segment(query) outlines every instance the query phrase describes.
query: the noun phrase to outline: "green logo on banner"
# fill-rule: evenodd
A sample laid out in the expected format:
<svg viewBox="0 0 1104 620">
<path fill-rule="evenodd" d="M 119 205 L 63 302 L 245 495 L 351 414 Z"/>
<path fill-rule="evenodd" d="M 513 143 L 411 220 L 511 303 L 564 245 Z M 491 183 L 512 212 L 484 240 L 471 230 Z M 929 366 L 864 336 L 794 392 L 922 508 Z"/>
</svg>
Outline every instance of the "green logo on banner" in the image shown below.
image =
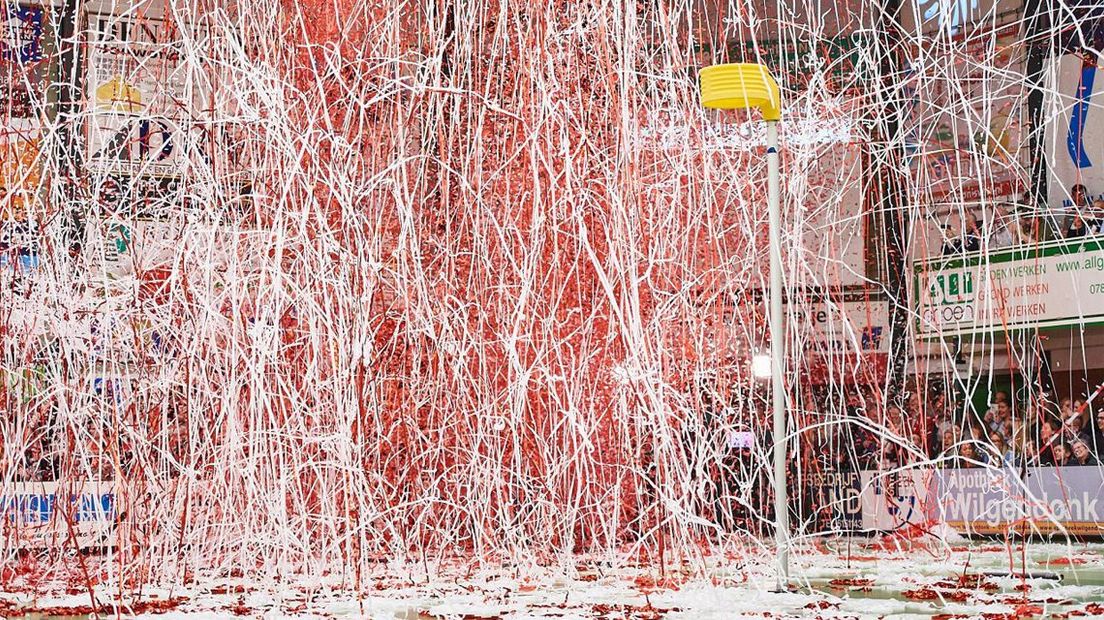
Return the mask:
<svg viewBox="0 0 1104 620">
<path fill-rule="evenodd" d="M 973 274 L 967 270 L 960 272 L 949 272 L 940 273 L 934 276 L 929 287 L 929 293 L 932 305 L 944 305 L 957 304 L 973 300 L 974 296 L 974 289 Z"/>
<path fill-rule="evenodd" d="M 130 230 L 127 226 L 120 224 L 114 224 L 111 228 L 111 234 L 113 238 L 113 243 L 118 254 L 123 254 L 129 249 L 131 241 L 131 234 Z"/>
</svg>

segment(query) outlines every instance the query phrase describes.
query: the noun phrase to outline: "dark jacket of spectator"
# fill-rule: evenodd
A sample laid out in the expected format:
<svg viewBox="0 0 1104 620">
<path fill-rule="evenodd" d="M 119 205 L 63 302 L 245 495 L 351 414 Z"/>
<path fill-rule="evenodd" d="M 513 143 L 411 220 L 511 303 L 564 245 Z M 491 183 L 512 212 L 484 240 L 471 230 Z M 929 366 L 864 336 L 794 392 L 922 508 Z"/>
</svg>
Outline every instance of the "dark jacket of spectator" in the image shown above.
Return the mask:
<svg viewBox="0 0 1104 620">
<path fill-rule="evenodd" d="M 1071 189 L 1071 200 L 1072 204 L 1068 210 L 1065 209 L 1064 222 L 1060 222 L 1067 228 L 1072 227 L 1073 221 L 1078 214 L 1087 212 L 1092 207 L 1087 188 L 1081 184 L 1076 184 Z"/>
<path fill-rule="evenodd" d="M 962 240 L 958 238 L 949 238 L 944 243 L 942 247 L 942 255 L 947 256 L 958 254 L 962 252 Z"/>
<path fill-rule="evenodd" d="M 1054 443 L 1046 444 L 1039 450 L 1036 459 L 1038 465 L 1043 466 L 1052 466 L 1055 464 L 1054 459 L 1054 446 L 1057 442 L 1056 440 Z"/>
<path fill-rule="evenodd" d="M 1094 414 L 1092 432 L 1089 436 L 1090 440 L 1090 445 L 1098 459 L 1104 458 L 1104 408 Z"/>
<path fill-rule="evenodd" d="M 979 223 L 976 217 L 971 214 L 967 217 L 964 228 L 961 243 L 962 250 L 966 252 L 975 252 L 981 250 L 981 241 L 983 234 Z"/>
<path fill-rule="evenodd" d="M 1088 233 L 1088 228 L 1079 215 L 1075 215 L 1072 222 L 1066 230 L 1064 237 L 1067 238 L 1076 238 L 1086 236 Z"/>
</svg>

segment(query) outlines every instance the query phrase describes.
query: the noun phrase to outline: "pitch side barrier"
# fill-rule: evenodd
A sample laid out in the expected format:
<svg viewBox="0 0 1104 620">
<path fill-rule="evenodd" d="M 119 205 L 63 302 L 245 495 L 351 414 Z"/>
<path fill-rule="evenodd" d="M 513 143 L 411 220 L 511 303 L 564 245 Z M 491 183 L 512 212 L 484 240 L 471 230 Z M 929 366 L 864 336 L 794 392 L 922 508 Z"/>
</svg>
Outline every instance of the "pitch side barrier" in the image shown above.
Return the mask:
<svg viewBox="0 0 1104 620">
<path fill-rule="evenodd" d="M 828 516 L 832 530 L 856 533 L 892 532 L 914 526 L 925 529 L 941 522 L 965 535 L 999 535 L 1009 533 L 1028 535 L 1066 534 L 1082 537 L 1104 537 L 1104 469 L 1096 466 L 1003 468 L 869 470 L 831 475 L 813 480 L 814 510 Z"/>
<path fill-rule="evenodd" d="M 115 484 L 111 482 L 18 482 L 0 483 L 0 509 L 4 543 L 8 548 L 27 549 L 60 548 L 83 548 L 111 546 L 118 518 Z"/>
</svg>

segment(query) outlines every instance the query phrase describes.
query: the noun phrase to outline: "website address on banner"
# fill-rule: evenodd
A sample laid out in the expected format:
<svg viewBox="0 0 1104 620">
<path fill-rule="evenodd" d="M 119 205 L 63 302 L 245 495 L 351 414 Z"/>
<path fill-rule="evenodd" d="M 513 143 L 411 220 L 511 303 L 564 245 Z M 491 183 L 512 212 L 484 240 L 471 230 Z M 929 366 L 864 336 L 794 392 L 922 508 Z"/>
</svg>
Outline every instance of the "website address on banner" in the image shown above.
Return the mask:
<svg viewBox="0 0 1104 620">
<path fill-rule="evenodd" d="M 982 522 L 952 521 L 946 521 L 947 526 L 957 531 L 978 535 L 1000 535 L 1012 532 L 1023 534 L 1035 533 L 1046 534 L 1066 533 L 1072 535 L 1098 536 L 1104 533 L 1104 525 L 1093 522 L 1075 522 L 1063 523 L 1060 528 L 1054 521 L 1042 519 L 1026 519 L 1018 521 L 996 525 Z"/>
<path fill-rule="evenodd" d="M 1087 270 L 1104 271 L 1104 256 L 1089 256 L 1083 260 L 1079 259 L 1074 259 L 1058 262 L 1056 268 L 1058 272 L 1071 272 L 1083 270 Z"/>
</svg>

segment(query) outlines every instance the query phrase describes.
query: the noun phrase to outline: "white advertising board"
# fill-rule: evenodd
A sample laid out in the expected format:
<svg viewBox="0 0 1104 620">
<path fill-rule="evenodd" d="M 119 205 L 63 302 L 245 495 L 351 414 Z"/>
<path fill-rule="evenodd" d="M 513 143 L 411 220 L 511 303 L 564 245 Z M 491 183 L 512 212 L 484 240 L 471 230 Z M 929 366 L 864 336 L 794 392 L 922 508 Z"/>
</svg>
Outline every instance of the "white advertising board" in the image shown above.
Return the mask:
<svg viewBox="0 0 1104 620">
<path fill-rule="evenodd" d="M 933 471 L 913 469 L 897 472 L 862 471 L 860 476 L 861 488 L 860 502 L 862 507 L 862 526 L 863 530 L 882 531 L 893 531 L 909 525 L 923 524 L 926 520 L 926 500 Z"/>
<path fill-rule="evenodd" d="M 1013 529 L 1045 534 L 1063 531 L 1070 534 L 1099 536 L 1104 534 L 1104 503 L 1098 507 L 1101 491 L 1104 486 L 1104 476 L 1098 466 L 1079 467 L 1032 467 L 1025 470 L 973 469 L 949 469 L 936 472 L 931 486 L 932 515 L 958 531 L 973 534 L 1004 534 Z"/>
<path fill-rule="evenodd" d="M 837 303 L 819 302 L 810 305 L 807 317 L 811 344 L 810 350 L 824 354 L 839 354 L 852 352 L 875 353 L 889 352 L 889 302 L 881 300 L 845 301 Z"/>
<path fill-rule="evenodd" d="M 911 0 L 902 3 L 901 21 L 906 32 L 917 34 L 935 35 L 942 32 L 957 32 L 968 31 L 993 23 L 1005 23 L 1018 20 L 1022 17 L 1022 0 Z"/>
<path fill-rule="evenodd" d="M 810 514 L 822 528 L 826 526 L 832 530 L 845 531 L 857 531 L 863 528 L 863 509 L 861 491 L 861 473 L 857 471 L 827 471 L 813 474 L 807 480 L 810 493 Z"/>
<path fill-rule="evenodd" d="M 1052 81 L 1045 90 L 1043 117 L 1046 121 L 1045 142 L 1049 166 L 1048 202 L 1051 208 L 1059 212 L 1071 205 L 1072 187 L 1077 184 L 1085 185 L 1092 199 L 1104 195 L 1104 79 L 1097 79 L 1098 67 L 1101 57 L 1090 52 L 1087 56 L 1067 54 L 1055 60 L 1057 70 L 1048 72 Z"/>
<path fill-rule="evenodd" d="M 113 482 L 15 482 L 0 487 L 0 508 L 2 508 L 4 533 L 21 548 L 62 547 L 74 541 L 80 547 L 112 546 L 117 516 L 115 488 Z"/>
<path fill-rule="evenodd" d="M 803 196 L 795 200 L 796 206 L 791 210 L 802 235 L 801 243 L 802 259 L 807 265 L 810 281 L 806 285 L 828 288 L 847 286 L 860 286 L 866 284 L 866 244 L 867 234 L 863 209 L 863 182 L 861 149 L 857 143 L 823 148 L 806 154 L 801 168 L 808 171 Z"/>
<path fill-rule="evenodd" d="M 798 253 L 800 261 L 808 265 L 798 276 L 801 286 L 826 288 L 862 286 L 867 283 L 865 258 L 867 234 L 863 209 L 864 180 L 861 136 L 856 134 L 850 111 L 840 111 L 837 115 L 820 118 L 790 120 L 781 122 L 780 135 L 793 170 L 789 192 L 781 198 L 795 230 L 800 231 L 800 240 L 787 249 Z M 647 120 L 640 133 L 640 149 L 662 151 L 691 149 L 749 151 L 762 148 L 765 143 L 765 130 L 760 122 L 711 126 L 703 138 L 707 144 L 699 147 L 692 142 L 695 131 L 682 112 L 662 110 Z M 662 177 L 648 190 L 658 196 L 676 191 L 671 179 Z M 769 261 L 763 260 L 756 282 L 767 283 Z M 751 200 L 760 208 L 765 208 L 765 195 L 762 200 Z M 762 190 L 761 184 L 749 183 L 753 191 Z"/>
<path fill-rule="evenodd" d="M 943 523 L 961 533 L 985 535 L 1006 534 L 1013 530 L 1023 533 L 1048 534 L 1056 533 L 1095 537 L 1104 535 L 1104 504 L 1099 503 L 1104 487 L 1104 472 L 1098 466 L 1068 467 L 1031 467 L 1020 469 L 983 468 L 915 469 L 885 472 L 868 470 L 860 472 L 861 527 L 851 529 L 878 532 L 896 531 L 911 524 L 926 527 L 934 523 Z M 832 479 L 832 483 L 840 487 L 831 497 L 854 493 L 851 482 Z"/>
<path fill-rule="evenodd" d="M 936 54 L 930 46 L 914 47 L 907 85 L 906 153 L 914 184 L 921 189 L 920 200 L 935 205 L 989 202 L 1014 195 L 1021 190 L 1020 124 L 1017 120 L 1024 98 L 1023 55 L 1016 52 L 1020 36 L 1018 22 L 1014 20 L 1010 26 L 996 27 L 990 22 L 970 28 L 968 37 L 957 30 L 950 43 Z M 930 64 L 941 63 L 940 79 L 930 79 Z"/>
<path fill-rule="evenodd" d="M 221 272 L 231 268 L 239 273 L 253 273 L 271 262 L 270 254 L 277 245 L 276 233 L 269 230 L 195 223 L 178 217 L 171 219 L 90 219 L 86 229 L 85 243 L 102 261 L 99 266 L 113 279 L 158 269 L 172 271 L 178 264 L 201 265 L 206 270 Z"/>
<path fill-rule="evenodd" d="M 96 172 L 119 173 L 138 175 L 180 175 L 190 160 L 200 157 L 198 142 L 192 134 L 202 108 L 202 81 L 196 74 L 195 68 L 184 61 L 185 55 L 172 29 L 160 20 L 131 18 L 113 15 L 94 15 L 89 18 L 92 34 L 88 47 L 86 78 L 90 111 L 88 126 L 88 166 Z"/>
<path fill-rule="evenodd" d="M 989 254 L 974 253 L 955 258 L 916 262 L 914 273 L 915 296 L 920 336 L 929 338 L 1016 329 L 1053 327 L 1088 323 L 1104 319 L 1104 238 L 1087 238 L 1080 240 L 1054 242 Z"/>
</svg>

